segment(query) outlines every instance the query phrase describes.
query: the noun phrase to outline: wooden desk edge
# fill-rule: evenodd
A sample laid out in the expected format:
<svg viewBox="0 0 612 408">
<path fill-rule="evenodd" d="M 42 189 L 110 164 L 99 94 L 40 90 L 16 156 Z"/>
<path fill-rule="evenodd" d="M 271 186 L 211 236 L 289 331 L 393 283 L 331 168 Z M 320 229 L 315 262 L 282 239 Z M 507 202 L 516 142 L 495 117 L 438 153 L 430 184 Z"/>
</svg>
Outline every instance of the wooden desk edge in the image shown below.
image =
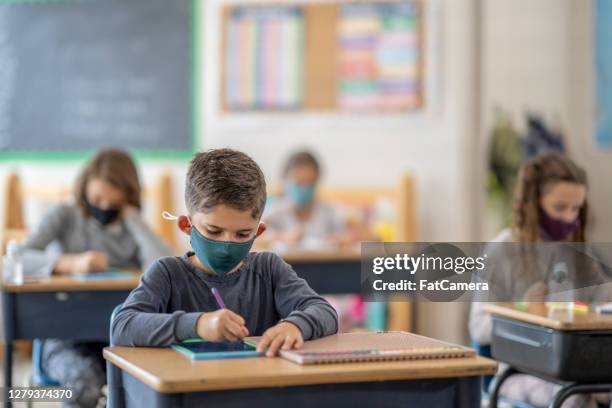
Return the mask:
<svg viewBox="0 0 612 408">
<path fill-rule="evenodd" d="M 164 388 L 164 384 L 159 381 L 158 377 L 154 376 L 134 365 L 124 358 L 112 352 L 111 347 L 105 347 L 103 350 L 103 357 L 114 365 L 127 372 L 131 375 L 143 382 L 155 390 L 162 392 L 161 389 Z"/>
<path fill-rule="evenodd" d="M 55 279 L 47 279 L 39 281 L 27 282 L 21 285 L 9 284 L 0 284 L 0 292 L 11 293 L 36 292 L 41 292 L 64 291 L 68 292 L 79 291 L 108 291 L 131 290 L 137 286 L 140 278 L 140 273 L 129 279 L 114 279 L 95 281 L 83 281 L 70 277 L 63 277 Z"/>
<path fill-rule="evenodd" d="M 357 251 L 341 252 L 317 252 L 302 251 L 298 252 L 294 252 L 278 253 L 279 256 L 288 263 L 313 263 L 336 262 L 361 262 L 361 253 Z"/>
<path fill-rule="evenodd" d="M 459 362 L 465 362 L 469 359 L 472 364 L 461 367 L 436 366 L 433 370 L 427 367 L 415 369 L 408 379 L 403 370 L 382 371 L 373 376 L 369 371 L 337 373 L 337 372 L 305 374 L 299 377 L 291 377 L 271 376 L 258 378 L 238 379 L 231 381 L 204 381 L 203 379 L 190 381 L 164 381 L 133 364 L 127 359 L 113 352 L 111 348 L 105 348 L 103 353 L 104 358 L 158 392 L 165 393 L 193 392 L 253 388 L 265 388 L 323 384 L 380 381 L 407 380 L 414 380 L 492 375 L 497 372 L 497 362 L 483 357 L 479 357 L 444 359 Z M 441 360 L 435 359 L 433 361 L 439 362 Z M 278 383 L 282 377 L 282 384 Z"/>
<path fill-rule="evenodd" d="M 488 304 L 484 306 L 484 310 L 494 315 L 505 317 L 537 325 L 556 330 L 567 331 L 592 330 L 598 330 L 598 323 L 583 322 L 579 323 L 561 321 L 556 319 L 538 315 L 506 306 L 494 304 Z M 610 325 L 601 323 L 602 329 L 607 327 Z"/>
</svg>

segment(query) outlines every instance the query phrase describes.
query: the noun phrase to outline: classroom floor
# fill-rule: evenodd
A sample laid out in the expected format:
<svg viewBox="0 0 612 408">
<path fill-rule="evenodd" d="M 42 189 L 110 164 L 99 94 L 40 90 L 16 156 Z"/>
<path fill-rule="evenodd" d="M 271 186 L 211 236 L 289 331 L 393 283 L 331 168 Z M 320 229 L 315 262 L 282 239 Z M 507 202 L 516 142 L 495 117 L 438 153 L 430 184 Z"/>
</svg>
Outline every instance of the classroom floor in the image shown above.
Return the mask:
<svg viewBox="0 0 612 408">
<path fill-rule="evenodd" d="M 25 356 L 21 353 L 17 352 L 14 354 L 13 367 L 13 386 L 24 386 L 27 384 L 30 377 L 32 368 L 31 365 L 31 356 Z M 40 402 L 30 405 L 34 408 L 62 408 L 62 403 Z M 28 406 L 26 403 L 14 403 L 12 407 L 19 408 L 24 408 Z M 1 369 L 0 372 L 0 381 L 4 382 L 4 377 Z"/>
</svg>

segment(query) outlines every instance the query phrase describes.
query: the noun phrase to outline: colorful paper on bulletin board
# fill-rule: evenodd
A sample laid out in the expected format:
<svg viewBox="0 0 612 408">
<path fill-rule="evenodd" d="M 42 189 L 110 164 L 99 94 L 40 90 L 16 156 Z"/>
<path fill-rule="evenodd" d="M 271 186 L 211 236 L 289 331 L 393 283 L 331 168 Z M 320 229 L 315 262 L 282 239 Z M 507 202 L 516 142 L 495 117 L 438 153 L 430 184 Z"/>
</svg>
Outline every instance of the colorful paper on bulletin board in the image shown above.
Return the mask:
<svg viewBox="0 0 612 408">
<path fill-rule="evenodd" d="M 301 107 L 303 100 L 303 82 L 304 20 L 302 10 L 297 7 L 275 7 L 240 7 L 232 10 L 227 27 L 225 91 L 226 108 L 233 110 L 248 109 L 292 109 Z"/>
<path fill-rule="evenodd" d="M 612 148 L 612 41 L 612 1 L 608 0 L 597 0 L 595 14 L 596 18 L 595 33 L 595 43 L 596 73 L 597 77 L 596 82 L 597 102 L 595 136 L 596 146 L 602 148 Z"/>
<path fill-rule="evenodd" d="M 417 109 L 421 104 L 421 63 L 422 53 L 420 49 L 421 18 L 416 0 L 393 3 L 347 4 L 342 6 L 338 29 L 339 69 L 338 106 L 343 109 L 354 110 L 382 110 L 403 111 Z"/>
</svg>

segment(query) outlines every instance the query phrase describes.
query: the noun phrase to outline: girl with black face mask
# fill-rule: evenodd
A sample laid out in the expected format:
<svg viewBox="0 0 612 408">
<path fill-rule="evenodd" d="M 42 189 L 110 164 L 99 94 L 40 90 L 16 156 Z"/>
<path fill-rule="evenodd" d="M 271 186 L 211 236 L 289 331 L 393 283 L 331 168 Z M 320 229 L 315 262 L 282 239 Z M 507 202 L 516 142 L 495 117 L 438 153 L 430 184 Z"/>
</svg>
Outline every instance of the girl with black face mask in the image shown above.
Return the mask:
<svg viewBox="0 0 612 408">
<path fill-rule="evenodd" d="M 149 228 L 140 215 L 141 201 L 141 189 L 136 168 L 130 156 L 121 150 L 106 149 L 98 152 L 86 165 L 79 176 L 75 185 L 74 203 L 62 204 L 50 210 L 33 234 L 24 243 L 21 247 L 25 277 L 44 277 L 53 274 L 79 274 L 92 273 L 114 269 L 145 269 L 157 258 L 173 254 L 166 244 Z M 43 346 L 43 367 L 47 374 L 73 390 L 77 406 L 94 407 L 101 396 L 101 387 L 105 382 L 101 350 L 106 344 L 83 342 L 69 342 L 51 339 L 46 339 Z M 47 247 L 54 242 L 60 251 L 49 251 Z"/>
</svg>

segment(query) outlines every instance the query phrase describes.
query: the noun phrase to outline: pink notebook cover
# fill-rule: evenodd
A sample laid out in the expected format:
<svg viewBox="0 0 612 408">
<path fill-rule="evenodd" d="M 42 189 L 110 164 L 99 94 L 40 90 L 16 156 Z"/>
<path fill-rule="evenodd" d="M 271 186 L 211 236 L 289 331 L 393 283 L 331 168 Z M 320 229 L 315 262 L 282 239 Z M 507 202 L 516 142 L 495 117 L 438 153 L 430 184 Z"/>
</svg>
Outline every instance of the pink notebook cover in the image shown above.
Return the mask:
<svg viewBox="0 0 612 408">
<path fill-rule="evenodd" d="M 466 347 L 406 332 L 395 331 L 391 332 L 363 332 L 338 334 L 311 341 L 307 341 L 300 350 L 280 351 L 281 357 L 299 364 L 307 364 L 374 361 L 407 360 L 471 357 L 475 356 L 475 350 Z M 260 337 L 248 337 L 245 342 L 255 345 L 259 342 Z"/>
</svg>

